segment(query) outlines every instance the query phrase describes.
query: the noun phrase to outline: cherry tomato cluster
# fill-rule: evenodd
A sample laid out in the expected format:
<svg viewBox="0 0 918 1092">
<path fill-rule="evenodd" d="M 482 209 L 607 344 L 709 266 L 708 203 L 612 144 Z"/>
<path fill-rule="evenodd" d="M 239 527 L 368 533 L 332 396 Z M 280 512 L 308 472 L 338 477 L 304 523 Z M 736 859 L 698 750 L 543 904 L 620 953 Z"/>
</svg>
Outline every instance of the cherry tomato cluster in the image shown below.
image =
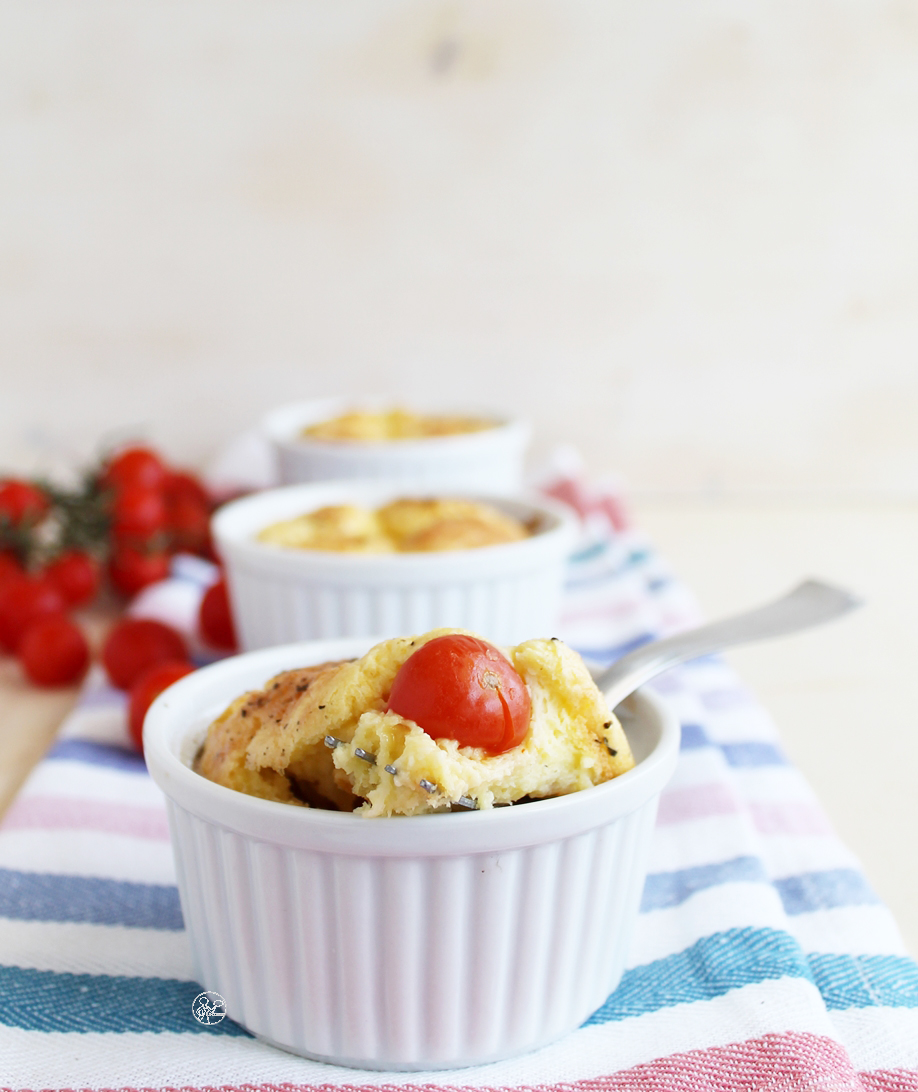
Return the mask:
<svg viewBox="0 0 918 1092">
<path fill-rule="evenodd" d="M 28 678 L 38 686 L 66 685 L 80 680 L 90 663 L 90 650 L 84 634 L 69 612 L 94 601 L 105 579 L 116 592 L 129 597 L 168 575 L 171 555 L 180 551 L 215 559 L 208 529 L 213 504 L 201 482 L 193 474 L 170 467 L 153 449 L 132 446 L 106 459 L 101 467 L 87 474 L 81 488 L 67 492 L 49 484 L 10 479 L 0 482 L 0 650 L 17 655 Z M 225 582 L 222 578 L 205 594 L 200 617 L 200 636 L 214 650 L 231 651 L 236 645 Z M 115 641 L 137 642 L 130 629 L 116 627 L 105 648 Z M 188 665 L 188 652 L 180 636 L 181 652 L 174 646 L 172 660 Z"/>
<path fill-rule="evenodd" d="M 209 522 L 212 506 L 206 491 L 198 479 L 189 473 L 169 468 L 157 454 L 148 448 L 135 447 L 122 451 L 106 463 L 96 481 L 98 492 L 105 500 L 109 518 L 108 576 L 117 590 L 129 596 L 168 574 L 171 554 L 181 551 L 214 558 L 209 532 Z"/>
<path fill-rule="evenodd" d="M 100 581 L 100 566 L 90 555 L 77 551 L 70 551 L 62 554 L 41 571 L 29 572 L 9 553 L 0 553 L 0 650 L 17 655 L 28 678 L 35 684 L 45 686 L 65 685 L 78 680 L 86 671 L 90 658 L 89 646 L 81 629 L 69 616 L 69 611 L 88 602 L 95 597 Z"/>
</svg>

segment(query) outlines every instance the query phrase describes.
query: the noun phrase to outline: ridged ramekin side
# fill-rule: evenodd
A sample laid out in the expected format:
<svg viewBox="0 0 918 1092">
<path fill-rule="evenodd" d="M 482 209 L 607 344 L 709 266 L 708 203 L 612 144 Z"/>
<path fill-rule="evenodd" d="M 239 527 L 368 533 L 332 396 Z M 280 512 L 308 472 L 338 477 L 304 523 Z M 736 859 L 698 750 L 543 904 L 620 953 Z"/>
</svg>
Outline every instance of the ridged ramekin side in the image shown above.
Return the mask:
<svg viewBox="0 0 918 1092">
<path fill-rule="evenodd" d="M 385 453 L 368 453 L 360 457 L 344 457 L 337 452 L 289 444 L 279 445 L 277 451 L 280 482 L 286 484 L 356 478 L 368 479 L 381 478 L 404 489 L 445 491 L 450 490 L 484 490 L 514 492 L 519 490 L 522 482 L 525 440 L 513 437 L 510 443 L 492 444 L 482 451 L 461 452 L 446 458 L 432 458 L 430 452 L 419 452 L 411 458 L 389 459 Z"/>
<path fill-rule="evenodd" d="M 268 844 L 221 828 L 170 803 L 182 904 L 201 983 L 225 997 L 229 1014 L 257 1035 L 296 1053 L 366 1068 L 427 1069 L 478 1064 L 536 1048 L 574 1029 L 603 1001 L 619 980 L 639 902 L 657 798 L 605 826 L 565 839 L 498 853 L 448 857 L 346 856 Z"/>
<path fill-rule="evenodd" d="M 467 629 L 484 634 L 499 644 L 513 644 L 535 636 L 550 636 L 558 617 L 563 576 L 563 559 L 543 564 L 536 570 L 459 579 L 444 574 L 439 580 L 408 586 L 302 577 L 283 572 L 269 573 L 262 567 L 229 557 L 228 565 L 241 643 L 247 651 L 300 640 L 379 634 L 396 635 L 418 633 L 445 626 Z"/>
</svg>

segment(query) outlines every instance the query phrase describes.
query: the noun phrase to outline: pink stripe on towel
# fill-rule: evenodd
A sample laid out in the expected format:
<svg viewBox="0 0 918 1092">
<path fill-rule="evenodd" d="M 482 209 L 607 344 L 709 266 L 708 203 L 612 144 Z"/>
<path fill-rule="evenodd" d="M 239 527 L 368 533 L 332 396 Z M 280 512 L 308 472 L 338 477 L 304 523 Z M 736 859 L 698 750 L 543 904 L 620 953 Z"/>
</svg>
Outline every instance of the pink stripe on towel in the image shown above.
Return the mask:
<svg viewBox="0 0 918 1092">
<path fill-rule="evenodd" d="M 739 804 L 724 782 L 713 782 L 706 784 L 693 785 L 687 788 L 665 791 L 661 796 L 657 820 L 658 824 L 668 824 L 720 815 L 736 813 L 739 809 Z"/>
<path fill-rule="evenodd" d="M 804 801 L 785 801 L 771 802 L 750 802 L 749 807 L 756 827 L 761 833 L 773 835 L 829 835 L 833 833 L 831 825 L 821 809 L 817 806 Z"/>
<path fill-rule="evenodd" d="M 22 797 L 15 801 L 4 818 L 3 825 L 4 830 L 25 829 L 76 829 L 91 830 L 150 840 L 169 840 L 169 833 L 165 809 L 149 808 L 76 798 L 35 795 Z"/>
</svg>

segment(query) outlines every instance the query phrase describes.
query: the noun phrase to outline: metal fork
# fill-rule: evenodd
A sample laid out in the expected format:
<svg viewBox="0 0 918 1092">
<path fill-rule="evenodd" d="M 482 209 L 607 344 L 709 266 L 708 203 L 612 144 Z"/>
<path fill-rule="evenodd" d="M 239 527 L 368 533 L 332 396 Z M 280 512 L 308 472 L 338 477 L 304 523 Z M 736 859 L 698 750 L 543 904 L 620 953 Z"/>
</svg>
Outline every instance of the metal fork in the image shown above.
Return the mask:
<svg viewBox="0 0 918 1092">
<path fill-rule="evenodd" d="M 478 803 L 471 796 L 463 795 L 451 803 L 468 810 L 478 810 Z M 378 757 L 360 748 L 354 748 L 354 755 L 371 765 L 376 765 Z M 420 779 L 418 783 L 421 788 L 430 795 L 439 791 L 438 786 L 426 779 Z M 345 741 L 331 735 L 325 735 L 324 740 L 325 746 L 332 749 L 345 744 Z M 388 764 L 383 767 L 386 772 L 394 777 L 398 772 L 395 766 Z"/>
<path fill-rule="evenodd" d="M 810 579 L 801 583 L 785 595 L 766 605 L 666 638 L 641 646 L 595 676 L 596 684 L 613 709 L 645 682 L 678 664 L 733 647 L 759 640 L 791 634 L 832 620 L 860 607 L 863 601 L 845 590 L 824 581 Z M 469 796 L 462 796 L 454 803 L 466 809 L 477 810 L 477 802 Z M 376 764 L 377 756 L 356 747 L 354 755 L 372 765 Z M 438 786 L 423 778 L 418 785 L 430 794 L 439 791 Z M 328 734 L 323 742 L 332 749 L 345 742 Z M 397 771 L 395 766 L 387 765 L 383 768 L 393 776 Z"/>
</svg>

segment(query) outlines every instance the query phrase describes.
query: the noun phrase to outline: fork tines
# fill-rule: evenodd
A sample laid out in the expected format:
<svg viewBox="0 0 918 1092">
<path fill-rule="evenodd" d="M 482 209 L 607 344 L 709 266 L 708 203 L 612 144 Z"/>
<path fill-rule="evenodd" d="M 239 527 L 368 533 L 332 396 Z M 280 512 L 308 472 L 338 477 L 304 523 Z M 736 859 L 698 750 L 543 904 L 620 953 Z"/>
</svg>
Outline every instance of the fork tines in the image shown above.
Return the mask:
<svg viewBox="0 0 918 1092">
<path fill-rule="evenodd" d="M 478 802 L 473 798 L 467 795 L 463 795 L 456 801 L 452 802 L 454 806 L 467 810 L 478 810 Z M 371 765 L 377 765 L 377 756 L 368 752 L 361 748 L 354 748 L 355 756 Z M 324 740 L 325 746 L 332 750 L 345 744 L 345 741 L 331 735 L 325 735 Z M 427 779 L 420 779 L 418 783 L 429 795 L 441 791 L 437 785 Z M 394 765 L 386 764 L 383 769 L 393 777 L 398 773 Z"/>
</svg>

